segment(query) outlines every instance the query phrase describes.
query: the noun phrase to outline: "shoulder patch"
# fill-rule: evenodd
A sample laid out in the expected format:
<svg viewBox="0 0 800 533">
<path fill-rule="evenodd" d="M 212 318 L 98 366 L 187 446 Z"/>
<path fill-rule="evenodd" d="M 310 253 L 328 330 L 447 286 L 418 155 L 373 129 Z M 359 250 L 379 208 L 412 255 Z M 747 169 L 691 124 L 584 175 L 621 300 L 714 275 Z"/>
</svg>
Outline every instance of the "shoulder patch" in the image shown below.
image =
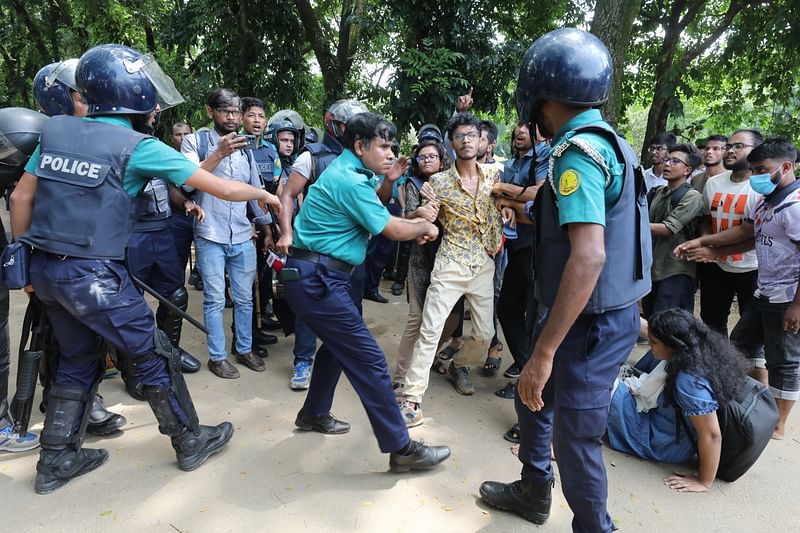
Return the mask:
<svg viewBox="0 0 800 533">
<path fill-rule="evenodd" d="M 577 172 L 571 168 L 562 173 L 559 179 L 559 193 L 563 196 L 568 196 L 575 192 L 580 186 L 580 178 Z"/>
</svg>

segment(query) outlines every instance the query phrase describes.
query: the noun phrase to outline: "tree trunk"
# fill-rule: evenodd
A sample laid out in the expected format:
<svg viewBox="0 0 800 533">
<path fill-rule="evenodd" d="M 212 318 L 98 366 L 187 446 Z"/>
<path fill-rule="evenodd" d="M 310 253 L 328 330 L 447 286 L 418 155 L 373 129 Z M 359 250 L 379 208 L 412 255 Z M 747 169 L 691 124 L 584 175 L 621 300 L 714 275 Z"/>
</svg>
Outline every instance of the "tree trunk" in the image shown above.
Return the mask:
<svg viewBox="0 0 800 533">
<path fill-rule="evenodd" d="M 641 0 L 597 0 L 595 7 L 594 16 L 591 26 L 591 32 L 601 39 L 607 46 L 612 56 L 614 71 L 612 90 L 608 101 L 604 106 L 605 118 L 615 129 L 622 111 L 623 100 L 622 95 L 622 84 L 626 55 L 631 39 L 633 24 L 641 6 Z"/>
</svg>

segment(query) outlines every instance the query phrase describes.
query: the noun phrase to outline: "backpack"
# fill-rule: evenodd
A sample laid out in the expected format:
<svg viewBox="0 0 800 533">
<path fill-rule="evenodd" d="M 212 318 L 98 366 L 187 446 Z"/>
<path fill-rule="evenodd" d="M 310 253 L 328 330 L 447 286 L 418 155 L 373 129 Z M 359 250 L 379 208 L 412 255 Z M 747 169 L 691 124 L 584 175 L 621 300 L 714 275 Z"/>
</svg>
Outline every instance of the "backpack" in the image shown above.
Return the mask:
<svg viewBox="0 0 800 533">
<path fill-rule="evenodd" d="M 743 475 L 757 460 L 769 442 L 779 418 L 777 406 L 768 387 L 749 376 L 746 376 L 738 393 L 728 404 L 717 411 L 722 440 L 720 461 L 716 477 L 728 482 L 733 482 Z M 676 412 L 696 451 L 697 443 L 689 430 L 688 423 L 682 415 L 680 408 L 676 408 Z"/>
</svg>

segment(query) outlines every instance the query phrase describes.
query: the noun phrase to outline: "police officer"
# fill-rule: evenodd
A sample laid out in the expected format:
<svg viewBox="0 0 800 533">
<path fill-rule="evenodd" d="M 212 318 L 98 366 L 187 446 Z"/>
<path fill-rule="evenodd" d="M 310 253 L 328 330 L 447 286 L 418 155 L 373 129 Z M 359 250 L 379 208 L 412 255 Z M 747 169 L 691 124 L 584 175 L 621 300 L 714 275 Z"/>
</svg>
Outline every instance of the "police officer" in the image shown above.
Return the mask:
<svg viewBox="0 0 800 533">
<path fill-rule="evenodd" d="M 0 192 L 4 193 L 9 186 L 21 177 L 26 163 L 38 144 L 40 133 L 48 118 L 43 114 L 24 108 L 10 107 L 0 109 Z M 22 452 L 36 448 L 39 444 L 39 436 L 31 432 L 20 435 L 14 428 L 14 422 L 19 416 L 19 412 L 13 413 L 9 408 L 8 393 L 10 365 L 9 310 L 9 288 L 3 281 L 0 285 L 0 451 L 13 452 Z M 5 229 L 0 219 L 0 252 L 7 245 Z"/>
<path fill-rule="evenodd" d="M 607 100 L 612 82 L 612 58 L 603 43 L 593 35 L 573 28 L 553 31 L 538 39 L 524 55 L 516 95 L 519 116 L 553 139 L 548 179 L 539 191 L 532 209 L 536 226 L 535 294 L 538 301 L 549 313 L 546 322 L 534 332 L 534 349 L 520 376 L 515 403 L 521 429 L 520 460 L 523 464 L 522 479 L 512 483 L 484 482 L 479 489 L 484 502 L 541 524 L 549 517 L 554 476 L 550 456 L 550 443 L 554 444 L 564 495 L 574 514 L 573 531 L 606 533 L 615 527 L 606 509 L 607 485 L 600 440 L 605 431 L 612 383 L 635 342 L 640 325 L 636 302 L 650 290 L 650 236 L 642 179 L 634 170 L 638 160 L 629 146 L 603 120 L 598 107 Z"/>
<path fill-rule="evenodd" d="M 269 120 L 267 127 L 267 139 L 277 150 L 280 158 L 282 171 L 280 181 L 283 185 L 288 180 L 289 172 L 301 149 L 305 146 L 306 130 L 304 121 L 297 111 L 287 109 L 276 112 Z"/>
<path fill-rule="evenodd" d="M 39 70 L 34 79 L 34 96 L 41 109 L 49 116 L 68 115 L 82 117 L 87 114 L 88 107 L 84 98 L 78 91 L 75 75 L 78 59 L 72 58 L 62 61 L 49 64 Z M 89 434 L 100 436 L 113 434 L 126 425 L 127 419 L 123 416 L 112 412 L 105 408 L 102 396 L 97 393 L 93 400 L 87 430 Z M 54 379 L 58 363 L 58 348 L 56 339 L 50 338 L 44 342 L 52 345 L 46 350 L 43 379 L 46 396 Z M 46 397 L 41 404 L 46 407 Z"/>
<path fill-rule="evenodd" d="M 213 176 L 156 139 L 133 130 L 142 126 L 159 102 L 164 109 L 183 100 L 153 58 L 121 45 L 100 45 L 89 50 L 81 57 L 76 74 L 79 90 L 89 104 L 89 117 L 82 119 L 64 115 L 51 118 L 42 133 L 40 145 L 31 158 L 11 200 L 12 233 L 33 247 L 30 276 L 34 291 L 46 308 L 61 350 L 60 365 L 50 392 L 34 489 L 41 494 L 52 492 L 71 480 L 100 466 L 109 458 L 107 450 L 82 448 L 89 407 L 105 367 L 101 350 L 103 338 L 132 358 L 146 398 L 157 418 L 160 432 L 171 437 L 180 469 L 192 471 L 225 446 L 234 432 L 229 421 L 215 426 L 201 426 L 180 368 L 180 355 L 155 327 L 153 315 L 122 263 L 135 215 L 133 197 L 137 195 L 150 177 L 160 177 L 236 201 L 254 199 L 279 206 L 277 199 L 263 190 Z"/>
<path fill-rule="evenodd" d="M 332 161 L 336 159 L 343 151 L 341 140 L 346 130 L 346 123 L 356 114 L 369 111 L 361 102 L 354 100 L 339 100 L 330 105 L 324 116 L 325 130 L 322 142 L 306 144 L 293 165 L 287 182 L 280 195 L 283 208 L 280 218 L 280 236 L 277 246 L 282 253 L 287 254 L 293 242 L 292 218 L 295 211 L 294 207 L 303 193 L 313 184 Z M 290 388 L 297 390 L 308 389 L 316 346 L 316 338 L 313 332 L 302 320 L 298 319 L 295 324 L 295 333 L 293 374 L 290 379 Z M 360 310 L 366 273 L 363 265 L 358 265 L 350 279 L 352 297 Z"/>
<path fill-rule="evenodd" d="M 205 215 L 202 209 L 196 203 L 184 197 L 177 187 L 171 192 L 167 181 L 160 178 L 150 179 L 137 197 L 136 212 L 137 216 L 126 251 L 126 260 L 129 271 L 179 309 L 185 312 L 188 307 L 188 294 L 184 286 L 184 272 L 181 268 L 174 236 L 170 227 L 169 220 L 172 213 L 170 202 L 170 195 L 178 195 L 186 213 L 197 218 L 201 223 Z M 182 330 L 183 320 L 181 316 L 161 302 L 156 310 L 156 326 L 167 335 L 170 342 L 181 354 L 181 368 L 183 372 L 197 372 L 201 366 L 200 361 L 179 346 Z M 160 110 L 150 114 L 143 130 L 153 133 Z M 130 376 L 126 385 L 131 392 Z"/>
<path fill-rule="evenodd" d="M 338 376 L 344 371 L 365 407 L 382 452 L 390 454 L 390 468 L 394 471 L 424 470 L 434 467 L 449 457 L 451 451 L 445 446 L 427 446 L 411 440 L 395 400 L 385 356 L 366 326 L 350 293 L 350 277 L 355 266 L 364 262 L 369 234 L 382 234 L 394 240 L 418 239 L 420 243 L 435 239 L 439 229 L 423 219 L 407 220 L 391 216 L 375 194 L 380 182 L 376 175 L 388 175 L 393 166 L 404 166 L 405 160 L 395 162 L 391 142 L 397 133 L 394 126 L 373 113 L 360 113 L 351 118 L 342 138 L 344 150 L 309 189 L 304 205 L 295 222 L 294 243 L 284 272 L 292 268 L 298 271 L 299 279 L 285 282 L 286 297 L 297 316 L 305 322 L 324 343 L 317 354 L 310 387 L 306 400 L 295 421 L 298 429 L 339 435 L 349 431 L 350 425 L 335 418 L 330 412 Z"/>
</svg>

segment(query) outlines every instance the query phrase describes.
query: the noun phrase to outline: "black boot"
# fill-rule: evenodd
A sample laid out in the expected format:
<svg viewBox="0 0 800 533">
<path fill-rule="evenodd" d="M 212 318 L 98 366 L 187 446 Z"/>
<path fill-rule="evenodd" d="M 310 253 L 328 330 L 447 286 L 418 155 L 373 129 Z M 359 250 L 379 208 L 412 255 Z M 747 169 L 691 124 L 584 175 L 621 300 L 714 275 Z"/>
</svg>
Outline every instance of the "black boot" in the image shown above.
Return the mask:
<svg viewBox="0 0 800 533">
<path fill-rule="evenodd" d="M 87 393 L 78 389 L 54 385 L 50 390 L 44 426 L 41 436 L 41 448 L 35 483 L 35 492 L 39 494 L 47 494 L 59 488 L 74 478 L 94 470 L 106 462 L 109 455 L 105 449 L 82 449 L 82 442 L 89 416 L 91 400 L 94 396 L 94 391 Z"/>
<path fill-rule="evenodd" d="M 109 411 L 105 408 L 102 396 L 97 393 L 92 401 L 87 428 L 87 433 L 96 436 L 103 436 L 111 434 L 121 429 L 127 423 L 127 419 L 123 416 Z"/>
<path fill-rule="evenodd" d="M 199 467 L 212 455 L 221 450 L 233 436 L 234 429 L 231 423 L 224 422 L 216 426 L 205 426 L 197 424 L 194 430 L 181 422 L 174 410 L 170 401 L 170 390 L 155 386 L 144 386 L 144 393 L 159 423 L 159 431 L 163 434 L 170 436 L 172 445 L 176 452 L 178 465 L 181 470 L 190 471 Z M 177 398 L 172 398 L 172 402 L 177 402 Z"/>
<path fill-rule="evenodd" d="M 480 494 L 484 502 L 493 507 L 514 513 L 532 522 L 540 525 L 545 523 L 549 517 L 552 499 L 551 492 L 554 485 L 554 479 L 542 484 L 536 484 L 524 478 L 511 483 L 505 483 L 489 481 L 482 483 L 480 489 Z"/>
<path fill-rule="evenodd" d="M 199 371 L 202 365 L 200 361 L 191 354 L 179 347 L 181 336 L 183 319 L 179 314 L 174 312 L 161 303 L 156 311 L 156 323 L 158 328 L 165 332 L 173 346 L 178 349 L 181 357 L 181 370 L 185 373 L 193 373 Z M 185 312 L 188 308 L 188 294 L 184 287 L 180 287 L 171 294 L 165 297 L 179 309 Z"/>
</svg>

